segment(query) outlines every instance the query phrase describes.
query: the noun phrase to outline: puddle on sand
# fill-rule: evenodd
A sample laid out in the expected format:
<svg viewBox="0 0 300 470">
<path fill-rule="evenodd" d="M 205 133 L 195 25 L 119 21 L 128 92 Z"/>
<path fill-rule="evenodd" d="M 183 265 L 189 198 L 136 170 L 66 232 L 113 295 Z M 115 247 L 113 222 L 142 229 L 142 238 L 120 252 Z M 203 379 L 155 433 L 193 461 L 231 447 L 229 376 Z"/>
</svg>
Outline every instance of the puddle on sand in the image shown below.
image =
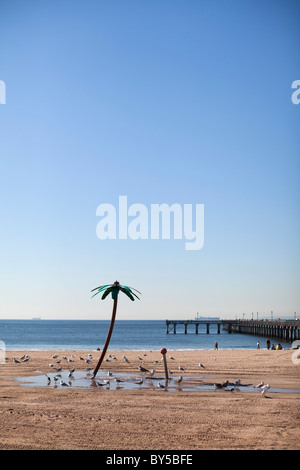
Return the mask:
<svg viewBox="0 0 300 470">
<path fill-rule="evenodd" d="M 233 392 L 260 392 L 262 391 L 249 384 L 239 384 L 238 386 L 231 384 L 224 388 L 216 389 L 214 383 L 206 381 L 209 377 L 198 376 L 184 377 L 182 381 L 179 385 L 174 378 L 167 381 L 161 376 L 150 377 L 135 374 L 119 373 L 108 376 L 106 372 L 99 371 L 95 379 L 92 379 L 92 373 L 85 371 L 74 371 L 70 377 L 68 371 L 62 371 L 59 373 L 49 373 L 40 375 L 40 371 L 37 371 L 38 375 L 27 377 L 20 377 L 16 379 L 22 386 L 33 387 L 62 388 L 80 388 L 104 390 L 151 390 L 168 392 L 193 391 L 200 391 Z M 292 389 L 271 388 L 266 392 L 289 392 L 300 393 L 300 390 Z M 104 382 L 109 380 L 109 384 Z"/>
</svg>

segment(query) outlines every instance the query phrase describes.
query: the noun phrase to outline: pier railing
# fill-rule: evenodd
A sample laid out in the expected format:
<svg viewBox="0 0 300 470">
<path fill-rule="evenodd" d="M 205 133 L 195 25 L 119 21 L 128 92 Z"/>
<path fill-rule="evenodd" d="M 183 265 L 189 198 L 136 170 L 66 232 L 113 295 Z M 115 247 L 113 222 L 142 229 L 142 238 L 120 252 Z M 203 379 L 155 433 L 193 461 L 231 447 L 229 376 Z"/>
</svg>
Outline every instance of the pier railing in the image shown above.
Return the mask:
<svg viewBox="0 0 300 470">
<path fill-rule="evenodd" d="M 300 320 L 232 320 L 230 321 L 224 321 L 223 329 L 228 331 L 230 333 L 236 333 L 253 335 L 281 339 L 287 341 L 291 341 L 300 340 Z"/>
<path fill-rule="evenodd" d="M 229 333 L 235 333 L 253 335 L 281 339 L 287 341 L 300 340 L 300 320 L 275 320 L 277 321 L 269 320 L 198 320 L 166 320 L 166 333 L 169 334 L 171 333 L 176 334 L 178 325 L 183 325 L 184 329 L 184 334 L 186 334 L 192 330 L 195 334 L 199 334 L 199 326 L 204 325 L 206 326 L 206 333 L 209 334 L 211 325 L 216 325 L 218 334 L 220 334 L 221 328 Z"/>
</svg>

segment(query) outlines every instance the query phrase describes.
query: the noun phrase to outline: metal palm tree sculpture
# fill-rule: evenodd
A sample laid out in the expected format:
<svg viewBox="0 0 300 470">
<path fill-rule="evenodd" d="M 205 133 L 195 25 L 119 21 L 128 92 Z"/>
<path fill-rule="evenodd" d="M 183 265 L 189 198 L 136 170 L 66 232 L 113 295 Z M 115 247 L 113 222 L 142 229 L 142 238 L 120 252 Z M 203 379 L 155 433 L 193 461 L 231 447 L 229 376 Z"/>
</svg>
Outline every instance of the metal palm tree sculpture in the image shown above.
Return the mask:
<svg viewBox="0 0 300 470">
<path fill-rule="evenodd" d="M 104 300 L 111 292 L 112 298 L 114 301 L 112 315 L 109 329 L 105 344 L 100 358 L 94 370 L 93 374 L 93 378 L 95 377 L 101 365 L 106 353 L 109 344 L 113 329 L 116 315 L 117 307 L 118 295 L 120 291 L 127 295 L 133 302 L 136 299 L 133 297 L 140 298 L 131 290 L 134 290 L 140 294 L 140 292 L 133 288 L 126 286 L 120 285 L 118 281 L 115 281 L 114 284 L 104 285 L 97 287 L 90 292 L 97 291 L 92 297 L 92 298 L 98 294 L 103 292 L 101 299 Z"/>
</svg>

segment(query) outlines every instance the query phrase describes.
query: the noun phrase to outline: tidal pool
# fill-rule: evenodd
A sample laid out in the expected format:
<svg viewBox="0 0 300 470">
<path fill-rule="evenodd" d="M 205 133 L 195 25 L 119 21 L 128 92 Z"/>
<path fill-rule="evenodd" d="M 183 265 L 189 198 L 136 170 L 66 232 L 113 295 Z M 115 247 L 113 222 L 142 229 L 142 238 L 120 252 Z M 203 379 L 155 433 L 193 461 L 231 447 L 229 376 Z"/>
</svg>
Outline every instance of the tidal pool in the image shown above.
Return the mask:
<svg viewBox="0 0 300 470">
<path fill-rule="evenodd" d="M 253 385 L 248 383 L 236 385 L 228 382 L 227 386 L 216 386 L 213 377 L 193 376 L 188 377 L 184 376 L 180 384 L 176 380 L 178 377 L 167 380 L 162 376 L 155 376 L 151 377 L 121 372 L 109 375 L 105 372 L 99 371 L 96 378 L 92 378 L 92 373 L 88 371 L 74 371 L 71 376 L 67 370 L 59 373 L 50 372 L 46 375 L 36 370 L 36 375 L 25 377 L 19 377 L 15 379 L 23 386 L 32 387 L 63 388 L 81 388 L 103 390 L 146 390 L 170 392 L 203 391 L 226 392 L 232 393 L 239 392 L 254 392 L 261 393 L 261 389 L 257 388 Z M 299 389 L 286 389 L 270 387 L 266 392 L 281 392 L 300 393 Z"/>
</svg>

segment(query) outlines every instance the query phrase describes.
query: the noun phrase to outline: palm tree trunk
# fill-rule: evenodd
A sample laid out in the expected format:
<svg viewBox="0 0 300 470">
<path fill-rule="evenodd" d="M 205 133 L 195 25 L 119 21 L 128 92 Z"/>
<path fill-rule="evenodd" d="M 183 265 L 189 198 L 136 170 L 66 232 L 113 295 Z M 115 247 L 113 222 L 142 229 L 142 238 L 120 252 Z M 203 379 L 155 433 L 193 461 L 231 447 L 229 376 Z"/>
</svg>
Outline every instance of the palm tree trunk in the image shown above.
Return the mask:
<svg viewBox="0 0 300 470">
<path fill-rule="evenodd" d="M 118 294 L 114 300 L 112 315 L 109 329 L 105 344 L 101 355 L 96 367 L 95 368 L 93 374 L 93 378 L 95 377 L 101 365 L 106 353 L 110 340 L 113 330 L 116 314 L 117 308 Z"/>
</svg>

